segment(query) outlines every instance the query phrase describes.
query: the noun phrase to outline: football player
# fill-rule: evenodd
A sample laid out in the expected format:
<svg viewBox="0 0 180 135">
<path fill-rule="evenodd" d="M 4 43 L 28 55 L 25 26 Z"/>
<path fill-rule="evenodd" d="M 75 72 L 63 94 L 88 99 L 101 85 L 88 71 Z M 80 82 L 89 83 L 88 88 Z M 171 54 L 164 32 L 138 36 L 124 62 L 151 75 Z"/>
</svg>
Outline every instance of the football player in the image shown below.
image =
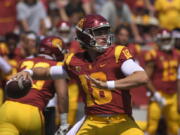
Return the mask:
<svg viewBox="0 0 180 135">
<path fill-rule="evenodd" d="M 43 112 L 49 100 L 53 97 L 55 92 L 57 93 L 59 110 L 61 119 L 60 132 L 66 130 L 69 126 L 67 122 L 67 95 L 66 80 L 60 79 L 55 81 L 51 80 L 45 80 L 47 81 L 41 80 L 33 81 L 33 85 L 31 89 L 27 95 L 23 97 L 17 99 L 7 98 L 7 99 L 0 109 L 0 115 L 4 117 L 0 117 L 0 134 L 5 135 L 5 134 L 12 135 L 27 135 L 25 134 L 32 135 L 44 135 L 44 119 Z M 63 64 L 55 61 L 60 54 L 59 49 L 63 46 L 63 42 L 61 38 L 53 36 L 47 37 L 41 41 L 39 49 L 39 53 L 37 57 L 33 58 L 28 58 L 23 60 L 20 65 L 20 71 L 26 69 L 30 69 L 36 67 L 49 67 Z"/>
<path fill-rule="evenodd" d="M 179 54 L 174 48 L 174 41 L 172 37 L 171 32 L 165 29 L 163 29 L 158 33 L 157 37 L 157 41 L 158 49 L 150 50 L 152 51 L 147 52 L 146 57 L 145 55 L 146 66 L 145 68 L 151 80 L 148 84 L 147 86 L 149 90 L 150 90 L 152 94 L 151 99 L 148 110 L 148 121 L 147 132 L 151 135 L 155 135 L 158 125 L 159 119 L 160 121 L 161 116 L 163 116 L 166 122 L 168 135 L 177 135 L 178 133 L 178 123 L 177 102 L 177 83 L 179 79 L 178 67 L 180 63 L 179 62 L 180 55 Z"/>
<path fill-rule="evenodd" d="M 143 135 L 143 133 L 134 121 L 131 115 L 131 97 L 129 93 L 129 88 L 134 87 L 147 83 L 148 78 L 144 70 L 137 64 L 133 60 L 132 56 L 127 48 L 123 46 L 111 46 L 111 41 L 110 26 L 107 20 L 103 17 L 99 15 L 87 15 L 80 20 L 76 26 L 76 30 L 77 38 L 84 50 L 83 52 L 73 53 L 69 54 L 66 58 L 63 66 L 55 66 L 44 68 L 34 68 L 31 70 L 20 72 L 11 78 L 18 78 L 20 77 L 38 79 L 56 79 L 61 77 L 65 78 L 67 74 L 71 77 L 75 78 L 78 82 L 78 83 L 82 88 L 81 94 L 82 94 L 85 105 L 85 111 L 86 115 L 84 121 L 81 123 L 79 128 L 75 128 L 76 132 L 73 127 L 72 129 L 73 131 L 69 134 L 84 135 L 82 134 L 90 135 L 94 134 L 99 135 L 131 135 L 129 134 L 138 135 Z M 86 76 L 94 77 L 93 78 L 101 80 L 106 81 L 108 85 L 108 89 L 93 87 L 91 82 Z M 118 79 L 119 84 L 117 88 L 116 84 L 116 79 Z"/>
<path fill-rule="evenodd" d="M 81 50 L 79 43 L 79 41 L 78 43 L 75 39 L 74 41 L 74 28 L 71 24 L 71 23 L 67 21 L 63 21 L 61 20 L 57 23 L 56 28 L 56 32 L 63 40 L 65 44 L 66 53 L 67 52 L 76 52 Z"/>
<path fill-rule="evenodd" d="M 130 52 L 133 56 L 134 59 L 136 63 L 140 64 L 142 66 L 144 65 L 143 58 L 143 53 L 142 46 L 140 44 L 134 43 L 133 42 L 129 40 L 131 34 L 128 26 L 122 24 L 118 26 L 117 27 L 115 30 L 115 44 L 118 45 L 122 45 L 127 46 Z M 131 89 L 132 101 L 133 107 L 139 111 L 139 110 L 142 111 L 141 107 L 148 104 L 147 103 L 146 89 L 143 85 L 142 87 L 139 87 Z M 146 128 L 146 122 L 144 119 L 143 121 L 141 116 L 141 119 L 141 120 L 136 119 L 136 122 L 142 130 L 145 130 Z M 137 91 L 138 89 L 138 93 Z"/>
<path fill-rule="evenodd" d="M 71 52 L 76 52 L 81 51 L 80 48 L 79 42 L 78 42 L 75 40 L 73 40 L 73 28 L 71 24 L 67 21 L 64 21 L 60 20 L 57 25 L 56 27 L 56 31 L 58 35 L 62 38 L 65 43 L 65 55 Z M 76 117 L 78 109 L 78 101 L 80 104 L 79 99 L 79 88 L 75 79 L 71 78 L 70 79 L 68 82 L 68 93 L 69 101 L 68 122 L 71 126 L 77 121 Z"/>
</svg>

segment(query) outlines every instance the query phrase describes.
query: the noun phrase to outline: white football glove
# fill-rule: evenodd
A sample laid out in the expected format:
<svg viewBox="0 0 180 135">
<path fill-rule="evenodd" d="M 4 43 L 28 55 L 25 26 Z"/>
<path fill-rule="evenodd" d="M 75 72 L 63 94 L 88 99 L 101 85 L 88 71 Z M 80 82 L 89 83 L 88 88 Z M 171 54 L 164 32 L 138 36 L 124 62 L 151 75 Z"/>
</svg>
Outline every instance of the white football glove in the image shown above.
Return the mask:
<svg viewBox="0 0 180 135">
<path fill-rule="evenodd" d="M 60 125 L 58 130 L 56 131 L 55 135 L 66 135 L 67 131 L 68 132 L 70 125 L 68 124 L 62 124 L 64 125 Z"/>
<path fill-rule="evenodd" d="M 166 101 L 164 97 L 163 97 L 157 92 L 155 92 L 151 99 L 153 101 L 157 101 L 161 107 L 165 105 L 166 105 Z"/>
</svg>

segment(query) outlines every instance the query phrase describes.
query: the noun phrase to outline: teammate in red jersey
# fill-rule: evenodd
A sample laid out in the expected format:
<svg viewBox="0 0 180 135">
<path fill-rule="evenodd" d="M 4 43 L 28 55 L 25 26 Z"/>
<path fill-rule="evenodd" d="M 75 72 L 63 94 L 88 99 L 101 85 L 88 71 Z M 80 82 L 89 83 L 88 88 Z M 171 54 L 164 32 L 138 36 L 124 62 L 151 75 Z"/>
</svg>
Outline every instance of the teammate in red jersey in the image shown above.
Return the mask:
<svg viewBox="0 0 180 135">
<path fill-rule="evenodd" d="M 132 54 L 135 61 L 135 62 L 139 64 L 143 67 L 144 63 L 143 58 L 145 57 L 142 57 L 144 52 L 142 49 L 142 46 L 140 44 L 134 43 L 131 41 L 130 40 L 130 36 L 131 34 L 128 26 L 121 24 L 122 25 L 117 26 L 115 30 L 115 44 L 118 45 L 125 45 L 129 50 L 131 54 Z M 132 105 L 135 110 L 136 108 L 136 111 L 142 111 L 141 107 L 143 108 L 147 105 L 148 99 L 146 95 L 146 91 L 147 91 L 145 86 L 140 86 L 142 87 L 138 87 L 131 89 L 132 101 Z M 146 122 L 145 118 L 143 121 L 142 116 L 139 120 L 139 117 L 135 116 L 136 122 L 143 131 L 146 129 Z"/>
<path fill-rule="evenodd" d="M 65 44 L 64 48 L 65 50 L 65 55 L 67 55 L 69 53 L 75 53 L 79 51 L 83 51 L 80 47 L 80 46 L 79 42 L 75 40 L 73 36 L 74 28 L 70 22 L 66 21 L 64 21 L 60 20 L 57 24 L 56 29 L 57 35 L 59 35 L 63 40 Z M 83 111 L 82 114 L 81 112 L 77 114 L 79 104 L 80 105 L 84 103 L 79 102 L 79 100 L 81 101 L 79 92 L 79 88 L 77 83 L 75 79 L 71 78 L 70 79 L 68 82 L 68 95 L 69 101 L 68 122 L 70 125 L 74 125 L 77 120 L 79 114 L 81 114 L 83 115 Z"/>
<path fill-rule="evenodd" d="M 73 27 L 71 23 L 67 21 L 63 21 L 61 20 L 57 23 L 56 30 L 57 35 L 59 35 L 63 40 L 65 44 L 64 50 L 65 48 L 66 52 L 71 52 L 75 53 L 76 52 L 81 51 L 81 50 L 79 42 L 75 41 L 73 35 L 74 37 L 73 33 L 74 35 L 73 31 Z"/>
<path fill-rule="evenodd" d="M 149 90 L 151 91 L 152 95 L 148 110 L 148 122 L 147 131 L 150 135 L 154 135 L 156 132 L 158 126 L 158 122 L 163 114 L 165 120 L 167 124 L 167 129 L 168 135 L 177 135 L 178 133 L 178 123 L 177 102 L 177 82 L 179 83 L 180 75 L 180 71 L 178 74 L 178 68 L 180 64 L 180 54 L 173 48 L 174 46 L 174 42 L 172 38 L 171 32 L 168 31 L 164 29 L 160 31 L 160 32 L 157 36 L 157 41 L 158 49 L 155 49 L 148 52 L 147 53 L 145 57 L 146 63 L 146 70 L 151 80 L 152 81 L 147 84 Z"/>
<path fill-rule="evenodd" d="M 67 120 L 67 90 L 66 81 L 62 79 L 54 81 L 52 80 L 45 80 L 47 81 L 41 80 L 33 81 L 33 85 L 31 89 L 27 95 L 23 97 L 18 99 L 14 99 L 8 98 L 2 106 L 1 105 L 0 111 L 0 115 L 4 117 L 0 117 L 0 134 L 3 135 L 7 134 L 10 135 L 20 135 L 18 134 L 24 135 L 28 134 L 29 135 L 44 135 L 44 119 L 43 112 L 49 100 L 53 97 L 55 92 L 57 93 L 59 110 L 61 113 L 61 124 L 60 129 L 68 128 Z M 34 67 L 48 67 L 60 65 L 63 63 L 56 62 L 54 59 L 59 55 L 59 48 L 61 48 L 63 41 L 58 37 L 53 36 L 51 37 L 47 37 L 41 41 L 39 49 L 39 53 L 37 57 L 33 58 L 29 58 L 25 59 L 21 62 L 19 70 L 30 69 Z"/>
<path fill-rule="evenodd" d="M 131 116 L 131 97 L 129 93 L 129 88 L 137 86 L 143 84 L 147 83 L 148 78 L 146 74 L 142 68 L 134 62 L 132 56 L 127 48 L 123 46 L 110 46 L 111 44 L 110 26 L 106 19 L 99 15 L 87 15 L 79 21 L 76 27 L 77 38 L 82 46 L 85 52 L 73 53 L 69 54 L 66 58 L 63 66 L 53 66 L 49 68 L 34 68 L 28 71 L 23 71 L 12 77 L 18 79 L 20 76 L 25 78 L 42 79 L 56 79 L 60 77 L 64 77 L 68 73 L 69 76 L 75 78 L 78 82 L 82 88 L 81 94 L 82 94 L 85 105 L 85 111 L 86 115 L 84 120 L 79 128 L 73 128 L 72 129 L 73 134 L 80 135 L 87 134 L 85 135 L 90 135 L 94 134 L 99 135 L 131 135 L 129 134 L 138 135 L 143 135 L 143 133 L 134 121 Z M 92 86 L 90 81 L 87 76 L 101 80 L 106 81 L 108 85 L 108 89 L 100 89 Z M 116 90 L 116 81 L 118 79 L 118 87 Z M 113 88 L 115 90 L 110 90 Z M 77 132 L 74 131 L 78 129 Z"/>
</svg>

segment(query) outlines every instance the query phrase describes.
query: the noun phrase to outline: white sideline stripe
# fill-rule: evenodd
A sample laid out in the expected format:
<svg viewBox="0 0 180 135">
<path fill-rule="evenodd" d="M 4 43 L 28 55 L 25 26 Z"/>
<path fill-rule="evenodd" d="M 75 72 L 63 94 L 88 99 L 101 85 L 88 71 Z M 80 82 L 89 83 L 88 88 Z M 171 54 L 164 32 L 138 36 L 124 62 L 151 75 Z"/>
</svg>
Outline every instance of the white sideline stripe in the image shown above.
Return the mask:
<svg viewBox="0 0 180 135">
<path fill-rule="evenodd" d="M 76 123 L 71 129 L 72 130 L 68 131 L 69 132 L 65 135 L 76 135 L 76 134 L 82 125 L 85 120 L 86 116 L 82 116 L 84 117 Z"/>
</svg>

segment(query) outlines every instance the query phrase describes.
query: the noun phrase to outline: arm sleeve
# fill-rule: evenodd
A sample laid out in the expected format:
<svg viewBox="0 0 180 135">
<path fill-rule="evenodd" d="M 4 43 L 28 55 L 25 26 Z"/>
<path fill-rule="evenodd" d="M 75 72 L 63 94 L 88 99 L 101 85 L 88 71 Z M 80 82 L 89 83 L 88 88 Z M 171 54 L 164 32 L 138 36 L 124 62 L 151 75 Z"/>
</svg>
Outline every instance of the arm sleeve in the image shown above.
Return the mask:
<svg viewBox="0 0 180 135">
<path fill-rule="evenodd" d="M 127 59 L 129 60 L 124 61 L 122 65 L 121 66 L 121 70 L 125 76 L 131 75 L 133 73 L 137 71 L 144 71 L 144 70 L 141 66 L 136 63 L 131 59 Z"/>
<path fill-rule="evenodd" d="M 0 68 L 2 71 L 2 72 L 6 73 L 10 72 L 12 68 L 11 67 L 1 56 L 0 59 Z"/>
<path fill-rule="evenodd" d="M 68 74 L 67 73 L 64 69 L 63 66 L 52 66 L 50 69 L 50 74 L 52 78 L 52 79 L 56 80 L 54 79 L 68 78 Z"/>
</svg>

